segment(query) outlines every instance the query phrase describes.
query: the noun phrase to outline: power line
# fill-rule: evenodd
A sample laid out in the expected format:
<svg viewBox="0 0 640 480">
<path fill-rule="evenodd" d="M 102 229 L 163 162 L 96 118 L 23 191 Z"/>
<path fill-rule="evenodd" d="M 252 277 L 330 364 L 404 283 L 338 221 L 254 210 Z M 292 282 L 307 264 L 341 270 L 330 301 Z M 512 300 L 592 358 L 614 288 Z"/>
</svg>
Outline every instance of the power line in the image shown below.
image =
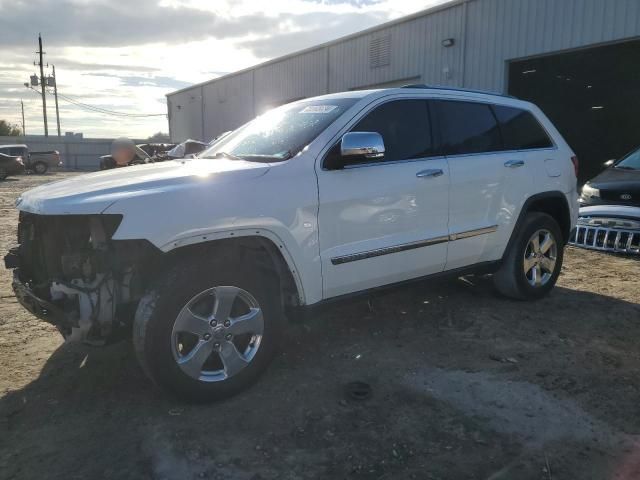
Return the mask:
<svg viewBox="0 0 640 480">
<path fill-rule="evenodd" d="M 58 96 L 69 103 L 73 104 L 82 108 L 95 111 L 97 112 L 115 116 L 128 117 L 134 117 L 138 118 L 147 117 L 166 116 L 165 113 L 158 114 L 146 113 L 134 113 L 120 112 L 84 103 L 58 92 Z"/>
<path fill-rule="evenodd" d="M 145 113 L 141 114 L 122 112 L 111 110 L 81 102 L 59 92 L 58 93 L 58 97 L 69 103 L 84 109 L 98 113 L 119 117 L 140 118 L 161 116 L 165 116 L 168 114 L 149 114 Z M 27 87 L 37 93 L 39 93 L 33 87 Z M 49 90 L 49 94 L 53 94 L 53 91 Z"/>
</svg>

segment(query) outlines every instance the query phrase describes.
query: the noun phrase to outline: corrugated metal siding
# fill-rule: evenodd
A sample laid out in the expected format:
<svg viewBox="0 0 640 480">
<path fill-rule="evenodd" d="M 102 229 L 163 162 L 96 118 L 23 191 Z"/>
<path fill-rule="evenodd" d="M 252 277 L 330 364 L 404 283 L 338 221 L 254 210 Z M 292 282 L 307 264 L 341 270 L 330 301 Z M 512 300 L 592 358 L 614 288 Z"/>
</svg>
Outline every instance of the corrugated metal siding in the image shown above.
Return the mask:
<svg viewBox="0 0 640 480">
<path fill-rule="evenodd" d="M 191 138 L 201 140 L 203 136 L 202 126 L 203 128 L 202 115 L 203 101 L 201 93 L 203 87 L 195 87 L 195 88 L 180 92 L 171 96 L 169 105 L 170 111 L 169 117 L 170 123 L 170 132 L 172 140 L 177 141 L 182 141 Z"/>
<path fill-rule="evenodd" d="M 330 47 L 330 90 L 334 92 L 397 81 L 403 79 L 410 79 L 442 85 L 457 85 L 453 77 L 448 78 L 442 70 L 448 67 L 450 74 L 461 68 L 460 47 L 445 48 L 440 44 L 445 37 L 459 39 L 462 34 L 464 7 L 458 6 L 430 16 L 425 16 L 372 33 L 344 41 Z M 388 65 L 377 67 L 371 65 L 369 51 L 371 42 L 388 35 L 390 39 L 390 61 Z"/>
<path fill-rule="evenodd" d="M 255 116 L 254 110 L 253 87 L 253 70 L 224 78 L 203 86 L 204 110 L 204 141 L 208 141 L 223 132 L 236 128 Z"/>
<path fill-rule="evenodd" d="M 389 25 L 277 61 L 262 65 L 243 73 L 169 96 L 171 135 L 176 140 L 204 135 L 209 137 L 239 125 L 267 107 L 293 99 L 381 84 L 398 84 L 404 80 L 439 85 L 461 86 L 496 91 L 505 91 L 507 62 L 515 59 L 621 40 L 640 37 L 640 0 L 470 0 L 465 3 Z M 389 64 L 372 67 L 370 53 L 371 41 L 389 35 Z M 455 46 L 447 48 L 442 46 L 442 40 L 453 37 Z M 191 102 L 191 97 L 200 97 L 204 89 L 204 102 Z M 219 101 L 226 91 L 232 92 L 224 102 Z M 205 128 L 202 128 L 203 107 Z"/>
<path fill-rule="evenodd" d="M 260 114 L 270 107 L 276 105 L 280 105 L 296 99 L 320 95 L 327 93 L 327 76 L 326 49 L 320 49 L 274 63 L 255 68 L 255 80 L 256 90 L 255 95 L 256 113 Z"/>
<path fill-rule="evenodd" d="M 545 54 L 640 36 L 640 2 L 635 0 L 479 0 L 468 3 L 468 25 L 466 33 L 467 45 L 465 68 L 465 86 L 476 88 L 501 91 L 505 90 L 506 62 L 513 59 Z"/>
</svg>

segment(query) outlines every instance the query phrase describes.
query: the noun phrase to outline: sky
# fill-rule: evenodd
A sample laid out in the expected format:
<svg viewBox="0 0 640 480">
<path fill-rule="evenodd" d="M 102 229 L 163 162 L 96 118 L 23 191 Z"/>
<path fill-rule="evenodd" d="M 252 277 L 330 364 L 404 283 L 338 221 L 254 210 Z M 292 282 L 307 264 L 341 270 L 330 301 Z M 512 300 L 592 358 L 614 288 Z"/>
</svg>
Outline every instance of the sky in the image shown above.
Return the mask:
<svg viewBox="0 0 640 480">
<path fill-rule="evenodd" d="M 55 65 L 59 93 L 72 101 L 128 115 L 109 115 L 79 107 L 61 97 L 59 103 L 62 133 L 69 131 L 82 132 L 87 137 L 111 137 L 126 136 L 143 139 L 155 133 L 168 131 L 165 94 L 204 81 L 361 30 L 439 4 L 444 0 L 100 0 L 0 0 L 0 118 L 20 125 L 20 99 L 24 100 L 27 134 L 43 134 L 42 107 L 40 94 L 23 86 L 36 71 L 38 32 L 42 34 L 45 53 L 46 75 L 51 73 L 51 65 Z M 56 134 L 54 95 L 47 95 L 49 134 Z"/>
</svg>

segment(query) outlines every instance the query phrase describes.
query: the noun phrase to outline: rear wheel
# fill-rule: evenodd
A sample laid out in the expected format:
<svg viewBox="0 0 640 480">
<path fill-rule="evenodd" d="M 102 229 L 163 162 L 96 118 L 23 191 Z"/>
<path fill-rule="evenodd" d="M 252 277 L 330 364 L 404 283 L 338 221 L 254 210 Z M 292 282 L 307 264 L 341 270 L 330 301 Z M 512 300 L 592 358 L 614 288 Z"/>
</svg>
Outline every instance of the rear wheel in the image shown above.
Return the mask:
<svg viewBox="0 0 640 480">
<path fill-rule="evenodd" d="M 283 317 L 277 287 L 278 283 L 268 272 L 253 271 L 218 262 L 203 266 L 201 260 L 191 264 L 175 268 L 162 283 L 142 300 L 136 314 L 134 329 L 134 344 L 140 363 L 145 371 L 156 384 L 180 397 L 194 401 L 209 401 L 228 397 L 246 388 L 254 382 L 267 367 L 274 355 L 282 333 Z"/>
<path fill-rule="evenodd" d="M 35 173 L 40 174 L 45 174 L 48 170 L 48 166 L 46 163 L 42 162 L 36 162 L 33 168 Z"/>
<path fill-rule="evenodd" d="M 560 273 L 563 260 L 563 246 L 560 228 L 555 220 L 547 214 L 536 212 L 528 214 L 519 228 L 504 258 L 500 269 L 494 276 L 494 284 L 499 293 L 512 298 L 526 300 L 531 300 L 540 298 L 547 294 L 554 286 Z"/>
<path fill-rule="evenodd" d="M 4 180 L 8 177 L 8 173 L 6 169 L 4 167 L 0 167 L 0 181 L 3 180 Z"/>
</svg>

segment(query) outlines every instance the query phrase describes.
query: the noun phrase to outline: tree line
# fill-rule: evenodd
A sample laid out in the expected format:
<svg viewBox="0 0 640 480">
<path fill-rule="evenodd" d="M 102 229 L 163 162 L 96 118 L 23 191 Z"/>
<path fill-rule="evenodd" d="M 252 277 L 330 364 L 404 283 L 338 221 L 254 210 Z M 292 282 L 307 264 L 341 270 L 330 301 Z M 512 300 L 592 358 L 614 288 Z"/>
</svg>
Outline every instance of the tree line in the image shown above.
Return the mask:
<svg viewBox="0 0 640 480">
<path fill-rule="evenodd" d="M 8 122 L 4 120 L 0 120 L 0 136 L 20 136 L 22 133 L 21 129 L 16 125 Z"/>
</svg>

